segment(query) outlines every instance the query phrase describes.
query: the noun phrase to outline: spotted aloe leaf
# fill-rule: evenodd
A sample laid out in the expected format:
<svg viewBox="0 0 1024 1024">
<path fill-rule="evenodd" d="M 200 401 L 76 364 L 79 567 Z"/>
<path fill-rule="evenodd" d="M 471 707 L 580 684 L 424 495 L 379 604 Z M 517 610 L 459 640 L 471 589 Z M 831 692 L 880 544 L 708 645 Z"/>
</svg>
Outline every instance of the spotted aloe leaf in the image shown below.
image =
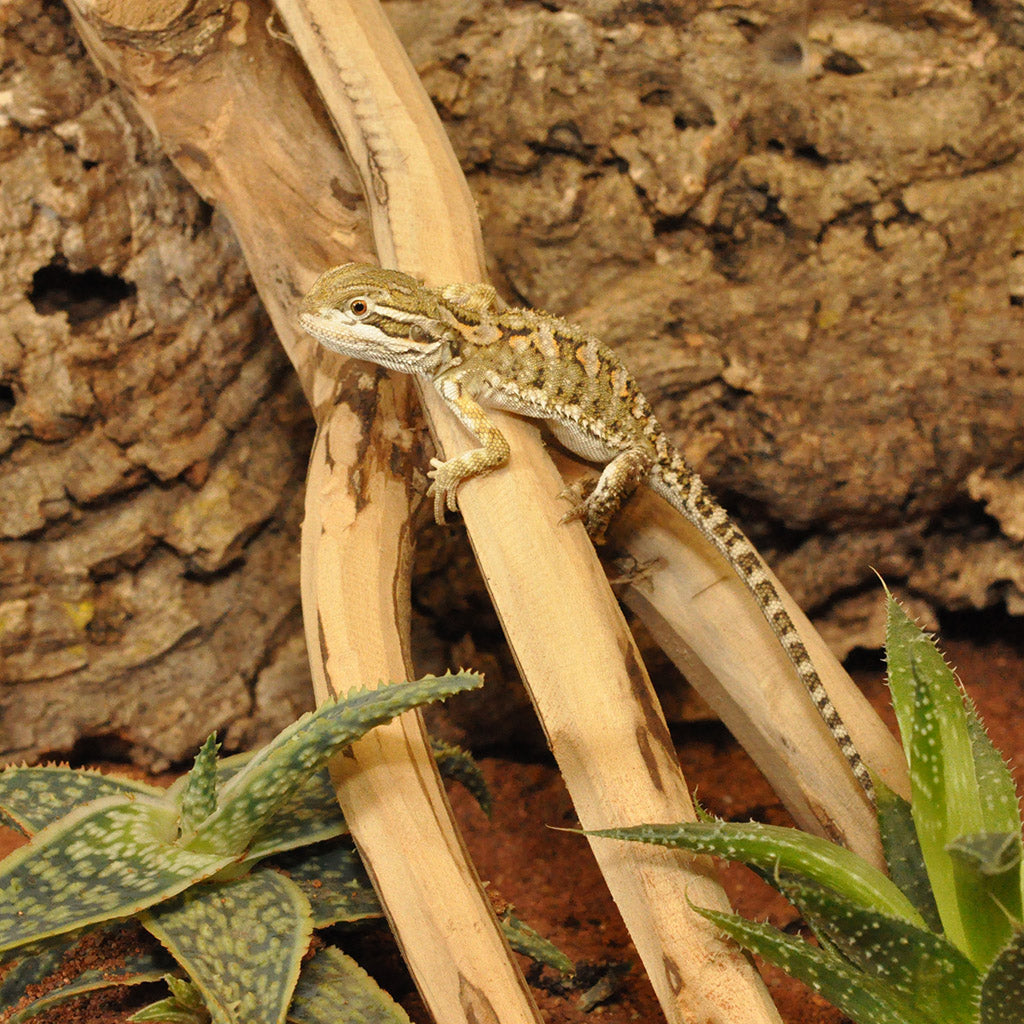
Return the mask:
<svg viewBox="0 0 1024 1024">
<path fill-rule="evenodd" d="M 230 755 L 217 757 L 215 762 L 216 780 L 216 785 L 218 789 L 241 770 L 258 752 L 258 750 L 250 750 Z M 179 776 L 164 792 L 176 797 L 180 802 L 183 798 L 184 789 L 189 785 L 189 773 Z"/>
<path fill-rule="evenodd" d="M 951 845 L 955 857 L 958 851 L 969 858 L 979 856 L 978 869 L 989 877 L 992 898 L 1018 924 L 1024 917 L 1024 840 L 1020 808 L 1012 775 L 1006 762 L 992 743 L 971 701 L 965 698 L 965 710 L 971 742 L 984 830 L 980 835 L 959 837 Z"/>
<path fill-rule="evenodd" d="M 61 941 L 57 941 L 35 954 L 22 957 L 14 961 L 0 980 L 0 1008 L 0 1024 L 8 1024 L 23 1017 L 16 1016 L 35 1000 L 27 997 L 26 993 L 32 987 L 42 985 L 59 967 L 69 950 L 75 945 L 77 936 Z"/>
<path fill-rule="evenodd" d="M 917 909 L 925 923 L 932 931 L 941 932 L 941 924 L 914 824 L 910 804 L 887 786 L 882 779 L 875 777 L 876 801 L 881 842 L 890 877 Z"/>
<path fill-rule="evenodd" d="M 172 846 L 177 832 L 177 810 L 166 802 L 138 794 L 128 801 L 122 796 L 103 797 L 75 809 L 41 831 L 28 843 L 0 862 L 0 889 L 5 897 L 0 903 L 0 954 L 85 927 L 129 916 L 172 896 L 231 863 L 232 857 Z"/>
<path fill-rule="evenodd" d="M 482 684 L 482 677 L 472 672 L 425 677 L 419 680 L 383 686 L 375 690 L 353 691 L 338 701 L 326 704 L 299 719 L 258 752 L 221 790 L 217 808 L 200 826 L 186 845 L 194 850 L 241 855 L 280 806 L 334 753 L 351 743 L 369 729 L 423 703 L 444 698 Z"/>
<path fill-rule="evenodd" d="M 982 984 L 978 1024 L 1019 1024 L 1024 1003 L 1024 929 L 1018 926 L 1006 946 L 1000 951 L 987 972 Z"/>
<path fill-rule="evenodd" d="M 218 1022 L 282 1022 L 301 959 L 309 943 L 313 917 L 302 887 L 329 897 L 317 899 L 321 923 L 382 913 L 352 848 L 325 854 L 331 843 L 322 843 L 306 866 L 294 868 L 295 881 L 256 861 L 281 852 L 347 831 L 322 762 L 366 730 L 418 704 L 480 685 L 479 675 L 460 673 L 356 693 L 299 720 L 265 750 L 217 763 L 215 740 L 207 742 L 187 778 L 167 791 L 71 769 L 12 769 L 0 776 L 0 807 L 34 839 L 0 864 L 0 888 L 9 899 L 0 908 L 0 953 L 60 941 L 70 933 L 97 937 L 101 923 L 139 915 L 198 981 L 151 1008 L 155 1019 L 195 1020 L 207 1013 L 181 996 L 196 992 Z M 21 1002 L 26 987 L 57 963 L 57 948 L 33 961 L 24 957 L 3 980 L 16 986 L 9 1003 Z M 74 992 L 130 981 L 143 971 L 140 962 L 134 972 L 94 977 L 87 971 L 48 998 L 54 1005 Z M 377 1009 L 367 1020 L 383 1020 Z"/>
<path fill-rule="evenodd" d="M 348 828 L 337 801 L 336 793 L 327 768 L 315 772 L 291 796 L 286 799 L 258 830 L 246 852 L 246 860 L 253 861 L 294 848 L 348 834 Z M 481 772 L 469 754 L 454 745 L 432 740 L 431 747 L 441 775 L 465 786 L 488 814 L 490 796 Z M 237 758 L 224 759 L 237 764 L 237 770 L 242 769 Z M 243 755 L 246 763 L 253 755 Z M 221 774 L 221 782 L 227 779 Z"/>
<path fill-rule="evenodd" d="M 350 839 L 343 837 L 305 849 L 291 851 L 267 861 L 267 865 L 282 871 L 300 887 L 311 903 L 316 929 L 343 922 L 347 923 L 383 916 L 383 911 L 369 878 Z M 574 966 L 571 960 L 555 946 L 510 912 L 499 915 L 499 925 L 511 947 L 539 963 L 548 965 L 564 974 L 572 973 Z"/>
<path fill-rule="evenodd" d="M 342 922 L 348 923 L 383 916 L 383 911 L 361 860 L 350 840 L 346 837 L 299 850 L 291 851 L 270 860 L 267 864 L 281 871 L 300 888 L 310 903 L 315 927 L 321 928 Z"/>
<path fill-rule="evenodd" d="M 964 695 L 965 711 L 981 805 L 981 813 L 984 830 L 993 833 L 1010 833 L 1020 837 L 1022 829 L 1022 821 L 1017 794 L 1012 775 L 1006 762 L 989 737 L 972 701 Z"/>
<path fill-rule="evenodd" d="M 956 850 L 965 842 L 976 847 L 977 838 L 989 833 L 1010 833 L 1019 851 L 1021 820 L 1011 806 L 1012 780 L 981 729 L 972 708 L 968 708 L 956 680 L 934 642 L 913 623 L 894 599 L 888 599 L 887 650 L 889 683 L 910 771 L 914 824 L 944 932 L 979 968 L 989 964 L 1011 936 L 1012 920 L 1021 915 L 1021 872 L 985 874 Z"/>
<path fill-rule="evenodd" d="M 200 749 L 197 755 L 192 769 L 186 774 L 181 800 L 181 812 L 179 826 L 182 837 L 192 836 L 199 826 L 215 809 L 218 779 L 217 774 L 217 754 L 219 747 L 215 735 L 211 735 Z"/>
<path fill-rule="evenodd" d="M 246 860 L 253 861 L 274 854 L 347 834 L 348 829 L 327 770 L 324 768 L 314 773 L 297 789 L 282 802 L 257 831 L 246 852 Z"/>
<path fill-rule="evenodd" d="M 130 797 L 138 795 L 160 798 L 163 790 L 138 781 L 65 766 L 11 766 L 0 771 L 0 818 L 27 835 L 33 835 L 81 805 L 103 797 Z"/>
<path fill-rule="evenodd" d="M 505 936 L 513 950 L 529 957 L 537 963 L 549 966 L 563 975 L 571 975 L 575 969 L 573 962 L 551 942 L 543 937 L 509 910 L 499 916 L 499 922 Z"/>
<path fill-rule="evenodd" d="M 138 953 L 131 935 L 135 929 L 117 925 L 94 930 L 83 937 L 75 937 L 52 947 L 37 955 L 23 958 L 14 964 L 0 982 L 0 1024 L 21 1024 L 73 998 L 116 985 L 136 985 L 160 980 L 174 964 L 164 952 Z M 71 968 L 76 963 L 98 961 L 98 966 L 75 971 Z"/>
<path fill-rule="evenodd" d="M 318 952 L 302 971 L 288 1018 L 290 1024 L 336 1024 L 340 1021 L 350 1024 L 410 1024 L 407 1014 L 357 963 L 337 948 L 327 947 Z"/>
<path fill-rule="evenodd" d="M 245 852 L 245 862 L 255 862 L 272 855 L 347 834 L 348 828 L 341 811 L 327 768 L 322 768 L 312 774 L 283 801 L 259 829 Z M 257 750 L 217 759 L 215 788 L 218 792 L 256 756 Z M 176 780 L 166 791 L 169 797 L 181 802 L 190 776 L 186 775 Z"/>
<path fill-rule="evenodd" d="M 457 745 L 435 738 L 431 738 L 430 745 L 440 773 L 443 777 L 457 781 L 473 796 L 486 815 L 490 816 L 492 807 L 491 796 L 487 785 L 479 766 L 469 753 Z"/>
<path fill-rule="evenodd" d="M 905 1006 L 903 1000 L 895 1000 L 892 987 L 879 979 L 868 976 L 833 952 L 815 947 L 800 939 L 791 938 L 769 925 L 747 920 L 737 915 L 699 908 L 694 908 L 738 943 L 797 978 L 837 1007 L 857 1024 L 948 1024 L 925 1014 L 913 1005 Z"/>
<path fill-rule="evenodd" d="M 170 996 L 145 1007 L 128 1019 L 134 1024 L 202 1024 L 209 1024 L 210 1016 L 199 989 L 187 980 L 168 975 L 163 978 L 170 990 Z"/>
<path fill-rule="evenodd" d="M 639 841 L 742 861 L 770 877 L 781 872 L 795 880 L 812 882 L 840 893 L 853 904 L 877 910 L 920 927 L 924 924 L 920 915 L 908 899 L 888 877 L 853 853 L 817 837 L 792 829 L 753 822 L 742 824 L 717 821 L 659 825 L 643 825 L 590 832 L 586 835 Z"/>
<path fill-rule="evenodd" d="M 945 1024 L 973 1024 L 980 980 L 979 972 L 960 951 L 943 937 L 923 928 L 853 903 L 833 891 L 814 885 L 791 884 L 782 879 L 780 889 L 801 911 L 805 919 L 827 938 L 829 946 L 867 976 L 886 985 L 893 1005 L 912 1007 L 928 1019 Z"/>
<path fill-rule="evenodd" d="M 304 956 L 309 946 L 313 924 L 309 904 L 299 888 L 287 878 L 269 869 L 257 869 L 247 876 L 211 887 L 197 886 L 141 916 L 142 922 L 177 959 L 201 994 L 215 1024 L 283 1024 Z"/>
<path fill-rule="evenodd" d="M 1018 1024 L 1024 1004 L 1024 924 L 1021 919 L 1024 866 L 1020 812 L 1010 772 L 934 643 L 889 599 L 887 647 L 890 686 L 911 774 L 912 801 L 908 804 L 877 781 L 878 815 L 882 844 L 894 883 L 880 883 L 874 868 L 855 869 L 852 853 L 824 851 L 821 840 L 769 826 L 701 823 L 613 830 L 600 834 L 658 842 L 745 861 L 798 905 L 821 942 L 820 948 L 790 938 L 772 928 L 715 911 L 699 911 L 748 948 L 812 986 L 861 1024 Z"/>
</svg>

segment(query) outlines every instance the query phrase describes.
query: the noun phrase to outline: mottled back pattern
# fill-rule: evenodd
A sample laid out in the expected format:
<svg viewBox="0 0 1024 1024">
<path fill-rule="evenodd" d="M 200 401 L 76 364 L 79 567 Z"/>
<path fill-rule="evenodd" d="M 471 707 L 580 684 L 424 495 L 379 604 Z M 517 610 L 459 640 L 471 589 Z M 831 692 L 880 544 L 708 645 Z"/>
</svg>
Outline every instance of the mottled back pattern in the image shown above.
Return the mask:
<svg viewBox="0 0 1024 1024">
<path fill-rule="evenodd" d="M 828 694 L 758 552 L 667 438 L 634 378 L 612 351 L 575 324 L 532 309 L 502 309 L 492 287 L 460 284 L 433 290 L 398 272 L 351 264 L 332 269 L 320 278 L 303 304 L 299 323 L 328 348 L 430 379 L 454 413 L 483 445 L 446 461 L 432 460 L 431 476 L 437 521 L 443 522 L 445 509 L 456 510 L 456 490 L 463 480 L 496 469 L 508 460 L 508 444 L 486 414 L 489 407 L 543 420 L 559 442 L 580 457 L 605 466 L 597 483 L 564 518 L 582 518 L 593 540 L 600 543 L 610 522 L 638 485 L 644 482 L 688 519 L 719 551 L 752 594 L 865 792 L 874 800 L 872 780 Z"/>
</svg>

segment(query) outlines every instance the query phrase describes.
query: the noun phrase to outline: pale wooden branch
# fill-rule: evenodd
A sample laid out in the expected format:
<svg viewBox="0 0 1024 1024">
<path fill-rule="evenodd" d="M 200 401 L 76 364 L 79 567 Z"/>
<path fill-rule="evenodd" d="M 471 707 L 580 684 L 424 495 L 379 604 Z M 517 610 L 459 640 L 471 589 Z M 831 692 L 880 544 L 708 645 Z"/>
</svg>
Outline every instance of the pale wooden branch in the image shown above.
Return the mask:
<svg viewBox="0 0 1024 1024">
<path fill-rule="evenodd" d="M 643 490 L 632 498 L 609 532 L 608 555 L 621 551 L 629 557 L 621 567 L 621 597 L 645 624 L 657 642 L 747 750 L 802 828 L 843 843 L 876 866 L 884 865 L 874 813 L 835 742 L 796 675 L 784 651 L 737 574 L 691 524 L 651 493 Z M 777 589 L 799 629 L 823 681 L 865 761 L 896 791 L 909 797 L 907 770 L 901 747 L 791 597 L 773 575 Z M 574 482 L 590 471 L 558 452 L 555 460 L 564 478 Z"/>
<path fill-rule="evenodd" d="M 468 482 L 460 490 L 461 507 L 475 551 L 512 648 L 584 827 L 693 818 L 692 806 L 648 678 L 582 526 L 559 527 L 558 476 L 540 446 L 535 428 L 521 421 L 496 417 L 513 450 L 508 470 Z M 380 260 L 434 282 L 479 280 L 484 270 L 473 202 L 437 117 L 376 1 L 278 0 L 279 11 L 317 83 L 366 187 Z M 727 904 L 708 863 L 662 849 L 594 841 L 594 850 L 669 1020 L 774 1021 L 778 1016 L 755 972 L 687 904 L 723 907 Z M 448 456 L 473 444 L 431 390 L 421 396 L 440 447 Z"/>
<path fill-rule="evenodd" d="M 259 4 L 158 10 L 146 4 L 146 24 L 130 24 L 135 5 L 72 5 L 95 57 L 133 93 L 183 171 L 232 217 L 261 292 L 322 424 L 311 468 L 304 548 L 304 590 L 318 690 L 403 673 L 404 575 L 408 474 L 387 478 L 408 454 L 387 430 L 374 433 L 372 412 L 348 401 L 337 405 L 339 366 L 294 333 L 289 314 L 314 272 L 330 264 L 368 255 L 346 166 L 296 78 L 292 56 L 262 33 L 266 12 Z M 514 448 L 510 470 L 466 485 L 460 495 L 474 547 L 584 824 L 591 827 L 691 817 L 686 790 L 644 672 L 580 527 L 557 528 L 559 482 L 528 424 L 505 419 L 502 426 Z M 473 206 L 442 132 L 376 3 L 324 5 L 280 4 L 367 184 L 381 260 L 436 281 L 480 279 L 482 260 Z M 438 1019 L 535 1019 L 521 982 L 489 939 L 474 946 L 451 923 L 452 893 L 433 882 L 442 877 L 469 892 L 474 877 L 445 821 L 428 853 L 420 830 L 446 807 L 424 753 L 417 719 L 406 720 L 356 750 L 348 764 L 359 770 L 338 772 L 342 800 L 424 996 Z M 665 851 L 606 843 L 593 846 L 671 1021 L 697 1013 L 711 1021 L 778 1019 L 756 977 L 686 907 L 686 899 L 721 908 L 725 900 L 703 864 Z M 423 396 L 445 450 L 457 450 L 468 443 L 430 394 Z M 825 792 L 816 819 L 837 818 L 834 794 Z M 390 806 L 410 828 L 392 841 Z M 394 381 L 394 415 L 405 410 L 404 385 Z M 419 787 L 430 794 L 417 805 L 404 799 Z M 195 30 L 200 16 L 217 22 L 212 32 Z M 359 580 L 343 579 L 355 564 L 368 570 Z M 435 913 L 437 926 L 422 926 L 423 914 Z M 425 882 L 430 892 L 402 892 Z M 379 455 L 356 466 L 362 452 Z M 463 865 L 447 873 L 443 860 Z"/>
<path fill-rule="evenodd" d="M 339 690 L 407 676 L 409 521 L 411 466 L 423 462 L 409 423 L 411 389 L 406 379 L 388 380 L 365 366 L 352 366 L 328 355 L 294 327 L 294 307 L 317 273 L 341 255 L 363 260 L 371 257 L 361 190 L 291 46 L 266 31 L 272 10 L 263 4 L 116 5 L 68 1 L 80 33 L 99 66 L 128 91 L 179 167 L 199 191 L 230 218 L 266 307 L 302 381 L 320 426 L 310 466 L 303 540 L 303 598 L 318 701 Z M 513 961 L 455 827 L 417 714 L 408 714 L 357 743 L 338 761 L 339 799 L 423 998 L 438 1021 L 536 1023 L 539 1014 Z"/>
</svg>

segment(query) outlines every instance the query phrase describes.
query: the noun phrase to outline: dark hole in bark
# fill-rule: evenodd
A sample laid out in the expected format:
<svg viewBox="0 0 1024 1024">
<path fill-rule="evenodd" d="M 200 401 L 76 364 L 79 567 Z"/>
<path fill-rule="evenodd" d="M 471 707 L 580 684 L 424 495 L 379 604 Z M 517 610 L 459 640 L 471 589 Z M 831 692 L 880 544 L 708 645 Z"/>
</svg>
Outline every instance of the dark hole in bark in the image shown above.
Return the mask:
<svg viewBox="0 0 1024 1024">
<path fill-rule="evenodd" d="M 828 71 L 842 75 L 849 76 L 864 73 L 864 68 L 857 59 L 850 55 L 841 51 L 833 51 L 824 59 L 823 68 Z"/>
<path fill-rule="evenodd" d="M 103 316 L 135 293 L 135 285 L 117 276 L 107 274 L 95 268 L 80 272 L 72 271 L 60 262 L 55 262 L 36 270 L 28 297 L 39 315 L 51 315 L 63 311 L 72 326 Z"/>
</svg>

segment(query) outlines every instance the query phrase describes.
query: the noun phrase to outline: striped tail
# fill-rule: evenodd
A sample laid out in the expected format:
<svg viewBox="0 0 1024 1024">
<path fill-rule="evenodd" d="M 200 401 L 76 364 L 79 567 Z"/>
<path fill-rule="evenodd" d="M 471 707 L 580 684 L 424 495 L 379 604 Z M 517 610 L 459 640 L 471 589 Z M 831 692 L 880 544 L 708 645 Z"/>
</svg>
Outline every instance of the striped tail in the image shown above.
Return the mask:
<svg viewBox="0 0 1024 1024">
<path fill-rule="evenodd" d="M 818 711 L 871 803 L 875 804 L 875 792 L 871 777 L 845 725 L 828 695 L 794 623 L 786 610 L 757 550 L 716 501 L 700 478 L 677 453 L 673 452 L 668 459 L 655 462 L 651 472 L 650 485 L 702 533 L 726 559 L 750 591 L 795 669 Z"/>
</svg>

